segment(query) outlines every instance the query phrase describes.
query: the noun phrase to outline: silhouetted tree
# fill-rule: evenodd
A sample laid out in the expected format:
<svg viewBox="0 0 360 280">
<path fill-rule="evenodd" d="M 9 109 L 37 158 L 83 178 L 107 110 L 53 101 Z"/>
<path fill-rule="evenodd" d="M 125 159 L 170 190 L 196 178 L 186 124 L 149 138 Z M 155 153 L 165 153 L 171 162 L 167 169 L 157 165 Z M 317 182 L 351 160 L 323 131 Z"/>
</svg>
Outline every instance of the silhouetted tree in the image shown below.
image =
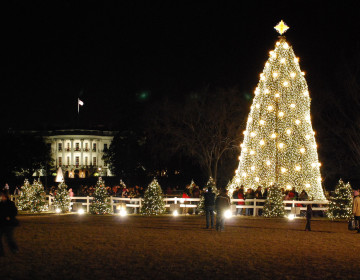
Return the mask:
<svg viewBox="0 0 360 280">
<path fill-rule="evenodd" d="M 249 111 L 246 107 L 247 103 L 242 95 L 236 88 L 228 89 L 223 89 L 211 90 L 206 88 L 198 92 L 194 92 L 189 95 L 184 102 L 175 101 L 166 101 L 158 106 L 156 115 L 149 117 L 151 121 L 148 127 L 149 135 L 159 152 L 167 154 L 181 154 L 193 158 L 206 174 L 206 176 L 211 176 L 216 181 L 224 166 L 227 160 L 234 162 L 234 167 L 230 170 L 234 170 L 237 163 L 237 159 L 239 151 L 239 145 L 242 138 L 242 131 L 244 127 L 244 118 Z M 229 173 L 229 167 L 227 166 L 227 173 Z M 232 177 L 234 172 L 230 172 Z"/>
</svg>

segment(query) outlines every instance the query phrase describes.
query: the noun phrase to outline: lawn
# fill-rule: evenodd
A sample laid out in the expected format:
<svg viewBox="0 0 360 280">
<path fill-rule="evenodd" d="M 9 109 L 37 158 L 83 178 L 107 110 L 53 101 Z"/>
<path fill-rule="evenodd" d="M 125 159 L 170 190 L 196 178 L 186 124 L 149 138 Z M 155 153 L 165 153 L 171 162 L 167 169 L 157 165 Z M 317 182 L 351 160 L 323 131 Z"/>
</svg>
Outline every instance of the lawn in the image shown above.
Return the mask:
<svg viewBox="0 0 360 280">
<path fill-rule="evenodd" d="M 360 235 L 347 230 L 347 224 L 343 222 L 331 222 L 325 219 L 313 220 L 312 225 L 313 232 L 304 232 L 305 220 L 268 219 L 248 217 L 234 217 L 227 221 L 225 232 L 204 229 L 204 216 L 181 216 L 177 217 L 167 216 L 156 217 L 130 216 L 125 217 L 115 216 L 97 216 L 69 214 L 70 215 L 28 215 L 18 216 L 21 224 L 16 230 L 15 234 L 20 250 L 18 254 L 12 255 L 6 246 L 6 257 L 0 259 L 1 279 L 359 279 L 360 243 Z"/>
</svg>

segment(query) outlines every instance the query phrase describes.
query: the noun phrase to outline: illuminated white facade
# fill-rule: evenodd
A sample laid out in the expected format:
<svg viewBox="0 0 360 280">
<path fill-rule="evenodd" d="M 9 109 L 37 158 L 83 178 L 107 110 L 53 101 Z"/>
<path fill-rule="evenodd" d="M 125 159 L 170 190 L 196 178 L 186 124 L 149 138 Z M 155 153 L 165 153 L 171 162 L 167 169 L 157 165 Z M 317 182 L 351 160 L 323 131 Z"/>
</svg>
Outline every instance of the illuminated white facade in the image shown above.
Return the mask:
<svg viewBox="0 0 360 280">
<path fill-rule="evenodd" d="M 54 131 L 48 131 L 47 136 L 44 137 L 45 141 L 51 146 L 51 152 L 55 168 L 61 167 L 63 171 L 65 178 L 84 178 L 92 176 L 112 176 L 107 164 L 103 159 L 104 152 L 109 148 L 115 133 L 116 132 L 110 131 L 86 130 L 58 130 Z"/>
</svg>

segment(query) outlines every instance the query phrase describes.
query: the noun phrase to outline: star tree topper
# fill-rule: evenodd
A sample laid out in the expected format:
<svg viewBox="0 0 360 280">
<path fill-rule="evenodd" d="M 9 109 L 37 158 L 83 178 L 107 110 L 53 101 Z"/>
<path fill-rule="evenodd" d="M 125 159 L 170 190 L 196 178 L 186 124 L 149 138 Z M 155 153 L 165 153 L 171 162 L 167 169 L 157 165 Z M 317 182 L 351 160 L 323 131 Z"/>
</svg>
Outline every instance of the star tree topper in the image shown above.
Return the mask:
<svg viewBox="0 0 360 280">
<path fill-rule="evenodd" d="M 279 24 L 274 27 L 277 31 L 281 35 L 286 32 L 289 28 L 283 21 L 284 20 L 282 20 L 278 23 Z"/>
</svg>

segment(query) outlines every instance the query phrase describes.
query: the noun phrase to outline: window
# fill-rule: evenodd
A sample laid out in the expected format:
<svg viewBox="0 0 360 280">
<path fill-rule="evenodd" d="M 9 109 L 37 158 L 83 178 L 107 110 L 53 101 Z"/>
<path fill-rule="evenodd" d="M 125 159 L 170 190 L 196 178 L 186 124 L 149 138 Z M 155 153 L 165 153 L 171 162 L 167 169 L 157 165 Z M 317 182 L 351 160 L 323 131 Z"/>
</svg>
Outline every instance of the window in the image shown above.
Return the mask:
<svg viewBox="0 0 360 280">
<path fill-rule="evenodd" d="M 62 151 L 62 143 L 58 143 L 58 151 Z"/>
<path fill-rule="evenodd" d="M 108 145 L 106 144 L 104 144 L 104 151 L 107 151 L 108 147 Z"/>
<path fill-rule="evenodd" d="M 67 149 L 65 150 L 70 151 L 70 143 L 67 143 Z"/>
<path fill-rule="evenodd" d="M 96 150 L 97 146 L 96 148 L 96 143 L 93 143 L 93 151 L 97 151 Z"/>
<path fill-rule="evenodd" d="M 67 160 L 67 166 L 71 165 L 70 164 L 70 157 L 68 155 Z"/>
<path fill-rule="evenodd" d="M 75 142 L 75 150 L 78 151 L 80 150 L 78 141 L 76 144 Z"/>
<path fill-rule="evenodd" d="M 96 166 L 97 164 L 97 160 L 96 159 L 98 158 L 94 157 L 93 158 L 93 165 Z"/>
<path fill-rule="evenodd" d="M 75 159 L 75 165 L 78 166 L 79 166 L 79 156 L 76 156 Z"/>
<path fill-rule="evenodd" d="M 58 165 L 61 166 L 62 166 L 62 157 L 59 157 L 58 160 Z"/>
<path fill-rule="evenodd" d="M 88 151 L 88 143 L 85 143 L 85 151 Z"/>
<path fill-rule="evenodd" d="M 85 164 L 87 167 L 88 163 L 88 157 L 85 157 Z"/>
</svg>

